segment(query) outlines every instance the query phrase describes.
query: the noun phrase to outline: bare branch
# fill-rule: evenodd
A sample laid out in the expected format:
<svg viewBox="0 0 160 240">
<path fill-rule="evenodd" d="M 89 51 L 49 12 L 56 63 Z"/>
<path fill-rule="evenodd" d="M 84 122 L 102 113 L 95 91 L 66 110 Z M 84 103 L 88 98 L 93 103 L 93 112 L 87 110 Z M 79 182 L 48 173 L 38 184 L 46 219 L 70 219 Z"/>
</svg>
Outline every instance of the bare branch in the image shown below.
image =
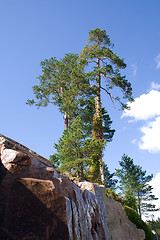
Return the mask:
<svg viewBox="0 0 160 240">
<path fill-rule="evenodd" d="M 108 90 L 102 87 L 99 87 L 106 92 L 109 96 L 112 102 L 114 107 L 116 108 L 115 104 L 114 103 L 115 98 L 114 98 Z"/>
</svg>

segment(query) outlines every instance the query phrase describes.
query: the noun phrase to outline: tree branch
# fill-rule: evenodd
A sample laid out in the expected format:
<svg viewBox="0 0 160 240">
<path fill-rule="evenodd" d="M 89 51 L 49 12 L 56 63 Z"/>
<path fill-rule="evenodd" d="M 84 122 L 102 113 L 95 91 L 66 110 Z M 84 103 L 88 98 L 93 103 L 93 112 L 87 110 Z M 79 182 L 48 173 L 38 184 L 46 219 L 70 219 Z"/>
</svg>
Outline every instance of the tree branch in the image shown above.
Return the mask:
<svg viewBox="0 0 160 240">
<path fill-rule="evenodd" d="M 116 108 L 115 104 L 114 103 L 115 98 L 113 97 L 109 91 L 101 86 L 100 88 L 106 92 L 109 96 L 112 102 L 114 107 Z M 113 99 L 114 99 L 114 100 L 113 101 Z"/>
</svg>

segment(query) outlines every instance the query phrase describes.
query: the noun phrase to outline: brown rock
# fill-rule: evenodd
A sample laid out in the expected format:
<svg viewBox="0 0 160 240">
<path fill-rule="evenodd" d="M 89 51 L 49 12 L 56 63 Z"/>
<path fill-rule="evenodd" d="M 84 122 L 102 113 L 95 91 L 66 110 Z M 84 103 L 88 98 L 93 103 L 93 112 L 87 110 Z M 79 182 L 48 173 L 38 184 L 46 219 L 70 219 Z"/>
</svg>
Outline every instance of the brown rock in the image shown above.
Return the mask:
<svg viewBox="0 0 160 240">
<path fill-rule="evenodd" d="M 0 190 L 1 194 L 0 199 L 0 223 L 1 228 L 0 235 L 0 239 L 8 239 L 9 236 L 12 239 L 42 239 L 46 240 L 55 239 L 62 239 L 66 240 L 69 239 L 69 235 L 68 230 L 66 216 L 66 200 L 64 196 L 60 196 L 56 191 L 52 181 L 47 180 L 43 180 L 28 178 L 24 178 L 19 180 L 14 178 L 11 176 L 5 179 L 1 185 Z M 6 234 L 7 238 L 1 237 Z"/>
<path fill-rule="evenodd" d="M 110 240 L 107 230 L 106 232 L 107 226 L 104 222 L 104 218 L 102 214 L 102 210 L 98 202 L 97 195 L 87 190 L 82 190 L 74 183 L 60 174 L 50 162 L 39 155 L 18 143 L 1 135 L 0 138 L 2 169 L 4 174 L 0 186 L 0 239 L 36 239 L 57 240 L 61 239 L 80 240 Z"/>
<path fill-rule="evenodd" d="M 22 145 L 0 134 L 0 149 L 1 153 L 0 166 L 0 240 L 123 240 L 144 240 L 144 230 L 138 230 L 128 219 L 121 205 L 110 199 L 106 198 L 103 189 L 94 184 L 86 182 L 76 184 L 69 180 L 69 178 L 63 175 L 55 168 L 51 162 Z"/>
<path fill-rule="evenodd" d="M 107 215 L 107 219 L 108 219 L 107 223 L 109 230 L 111 238 L 111 239 L 116 240 L 144 240 L 145 238 L 145 234 L 144 230 L 136 228 L 135 224 L 132 223 L 128 218 L 122 206 L 119 202 L 117 202 L 112 199 L 106 197 L 104 188 L 102 188 L 102 194 L 106 208 Z"/>
</svg>

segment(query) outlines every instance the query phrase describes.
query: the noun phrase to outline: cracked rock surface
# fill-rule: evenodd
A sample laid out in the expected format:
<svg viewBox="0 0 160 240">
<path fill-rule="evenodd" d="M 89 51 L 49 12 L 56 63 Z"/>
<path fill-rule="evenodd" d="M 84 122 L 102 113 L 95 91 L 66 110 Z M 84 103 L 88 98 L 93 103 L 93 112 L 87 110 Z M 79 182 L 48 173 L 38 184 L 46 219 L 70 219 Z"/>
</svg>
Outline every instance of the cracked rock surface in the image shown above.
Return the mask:
<svg viewBox="0 0 160 240">
<path fill-rule="evenodd" d="M 122 238 L 116 238 L 110 225 L 115 225 L 110 223 L 112 218 L 106 209 L 107 205 L 107 199 L 103 193 L 103 188 L 88 182 L 81 182 L 77 185 L 62 174 L 53 166 L 51 162 L 24 146 L 0 134 L 0 220 L 0 239 L 3 240 L 117 240 Z M 145 238 L 123 238 L 123 240 L 142 240 Z M 133 231 L 138 231 L 135 227 Z M 109 215 L 110 219 L 107 219 Z"/>
</svg>

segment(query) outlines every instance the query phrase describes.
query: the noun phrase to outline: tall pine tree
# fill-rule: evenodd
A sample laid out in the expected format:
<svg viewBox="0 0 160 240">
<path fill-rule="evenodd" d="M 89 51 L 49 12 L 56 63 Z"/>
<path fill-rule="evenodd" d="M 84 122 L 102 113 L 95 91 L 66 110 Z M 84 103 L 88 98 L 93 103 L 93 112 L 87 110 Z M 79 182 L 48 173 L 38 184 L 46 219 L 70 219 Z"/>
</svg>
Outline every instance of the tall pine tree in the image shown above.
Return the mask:
<svg viewBox="0 0 160 240">
<path fill-rule="evenodd" d="M 94 135 L 96 139 L 101 141 L 103 139 L 102 116 L 101 90 L 104 90 L 108 95 L 111 98 L 112 102 L 118 101 L 123 109 L 127 107 L 121 100 L 119 96 L 113 96 L 111 91 L 114 87 L 118 87 L 123 93 L 123 97 L 131 101 L 133 100 L 132 95 L 132 91 L 131 84 L 124 78 L 126 77 L 121 75 L 120 70 L 125 68 L 126 66 L 123 59 L 120 59 L 111 49 L 112 45 L 108 36 L 105 30 L 101 30 L 97 28 L 94 30 L 89 30 L 89 38 L 88 42 L 82 51 L 80 55 L 80 61 L 82 65 L 88 67 L 86 70 L 86 76 L 93 84 L 92 86 L 96 92 L 95 113 L 93 123 L 94 121 Z M 99 156 L 100 167 L 101 177 L 102 184 L 105 184 L 105 179 L 103 166 L 102 155 L 102 151 Z"/>
</svg>

